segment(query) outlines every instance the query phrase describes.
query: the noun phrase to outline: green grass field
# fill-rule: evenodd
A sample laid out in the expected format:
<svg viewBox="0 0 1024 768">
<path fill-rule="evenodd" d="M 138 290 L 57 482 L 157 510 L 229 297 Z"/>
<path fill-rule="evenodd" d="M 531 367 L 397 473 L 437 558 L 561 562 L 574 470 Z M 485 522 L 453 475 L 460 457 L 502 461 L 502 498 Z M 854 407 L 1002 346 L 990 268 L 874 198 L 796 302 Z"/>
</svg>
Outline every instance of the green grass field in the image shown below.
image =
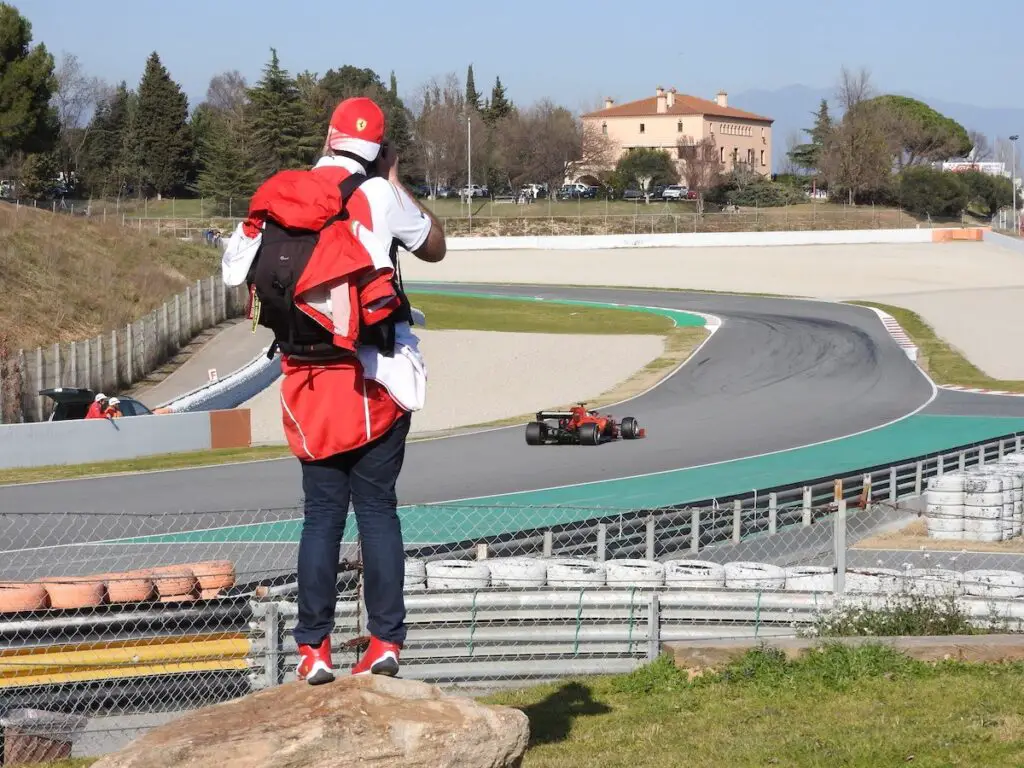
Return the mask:
<svg viewBox="0 0 1024 768">
<path fill-rule="evenodd" d="M 769 649 L 754 650 L 719 672 L 692 679 L 665 657 L 628 675 L 573 679 L 484 698 L 485 702 L 520 708 L 530 720 L 531 739 L 522 768 L 679 768 L 763 768 L 881 768 L 889 766 L 1019 768 L 1024 754 L 1024 703 L 1018 693 L 1024 681 L 1022 664 L 919 663 L 881 645 L 852 648 L 824 645 L 800 659 L 790 661 Z M 43 768 L 85 768 L 91 761 L 52 764 Z"/>
</svg>

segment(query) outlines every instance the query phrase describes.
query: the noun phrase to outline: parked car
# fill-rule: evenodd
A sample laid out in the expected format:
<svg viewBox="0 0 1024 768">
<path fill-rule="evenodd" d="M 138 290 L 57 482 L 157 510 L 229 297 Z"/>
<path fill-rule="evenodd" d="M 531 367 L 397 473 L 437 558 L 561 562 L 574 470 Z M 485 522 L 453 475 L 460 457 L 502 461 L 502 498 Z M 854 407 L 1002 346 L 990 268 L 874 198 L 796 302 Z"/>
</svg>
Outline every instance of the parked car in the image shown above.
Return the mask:
<svg viewBox="0 0 1024 768">
<path fill-rule="evenodd" d="M 591 199 L 597 196 L 597 188 L 595 187 L 580 183 L 576 183 L 563 186 L 559 191 L 559 199 Z"/>
<path fill-rule="evenodd" d="M 662 192 L 661 199 L 668 200 L 681 200 L 686 198 L 688 191 L 688 187 L 681 185 L 668 185 Z"/>
<path fill-rule="evenodd" d="M 644 194 L 641 190 L 634 188 L 628 188 L 624 190 L 622 198 L 624 200 L 641 200 L 645 199 Z"/>
<path fill-rule="evenodd" d="M 84 419 L 89 407 L 93 402 L 96 394 L 92 389 L 69 387 L 61 387 L 40 390 L 38 394 L 53 400 L 54 406 L 48 421 L 59 421 Z M 142 403 L 134 398 L 118 396 L 121 411 L 123 416 L 153 415 L 152 411 Z"/>
<path fill-rule="evenodd" d="M 486 187 L 479 185 L 473 184 L 459 189 L 459 197 L 488 197 L 488 191 Z"/>
<path fill-rule="evenodd" d="M 696 190 L 688 189 L 686 195 L 686 199 L 691 200 L 698 200 L 698 193 Z"/>
</svg>

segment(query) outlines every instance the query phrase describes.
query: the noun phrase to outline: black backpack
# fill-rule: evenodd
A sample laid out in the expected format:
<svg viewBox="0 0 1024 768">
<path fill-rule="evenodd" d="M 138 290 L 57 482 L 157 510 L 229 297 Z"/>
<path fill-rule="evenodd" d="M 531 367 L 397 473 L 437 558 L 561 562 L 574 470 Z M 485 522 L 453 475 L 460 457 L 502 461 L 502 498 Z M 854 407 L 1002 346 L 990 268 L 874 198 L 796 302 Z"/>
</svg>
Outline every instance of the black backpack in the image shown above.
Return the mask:
<svg viewBox="0 0 1024 768">
<path fill-rule="evenodd" d="M 368 177 L 362 174 L 352 174 L 344 179 L 339 186 L 342 204 L 339 213 L 326 221 L 321 229 L 317 231 L 285 227 L 269 217 L 265 221 L 260 244 L 247 277 L 252 307 L 251 316 L 257 324 L 273 331 L 276 338 L 266 354 L 272 358 L 276 351 L 310 360 L 333 361 L 353 354 L 334 344 L 332 334 L 297 308 L 294 299 L 294 290 L 318 243 L 322 231 L 335 222 L 348 219 L 347 203 L 351 196 Z M 376 345 L 386 354 L 393 354 L 395 317 L 360 328 L 359 342 Z M 403 308 L 406 302 L 402 296 Z"/>
</svg>

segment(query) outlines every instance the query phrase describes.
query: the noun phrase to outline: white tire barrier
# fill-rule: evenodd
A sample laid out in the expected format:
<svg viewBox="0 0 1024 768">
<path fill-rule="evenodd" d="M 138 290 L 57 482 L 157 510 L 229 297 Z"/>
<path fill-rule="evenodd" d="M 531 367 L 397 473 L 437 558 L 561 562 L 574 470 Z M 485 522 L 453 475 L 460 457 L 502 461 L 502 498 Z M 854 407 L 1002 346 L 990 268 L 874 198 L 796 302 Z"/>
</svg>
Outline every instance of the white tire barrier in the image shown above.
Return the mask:
<svg viewBox="0 0 1024 768">
<path fill-rule="evenodd" d="M 898 591 L 902 574 L 898 570 L 882 568 L 853 568 L 848 570 L 845 576 L 845 588 L 847 592 L 867 594 L 890 594 Z"/>
<path fill-rule="evenodd" d="M 429 561 L 426 565 L 427 588 L 432 589 L 473 589 L 486 588 L 490 581 L 490 572 L 487 566 L 481 562 L 475 561 L 451 560 Z"/>
<path fill-rule="evenodd" d="M 1005 570 L 974 570 L 963 573 L 963 590 L 969 596 L 1000 598 L 1018 598 L 1024 596 L 1024 573 Z"/>
<path fill-rule="evenodd" d="M 423 560 L 412 558 L 406 558 L 404 566 L 404 582 L 407 587 L 412 585 L 425 584 L 427 576 L 426 565 Z"/>
<path fill-rule="evenodd" d="M 558 587 L 599 587 L 606 585 L 606 570 L 604 565 L 600 562 L 581 559 L 567 558 L 560 558 L 548 561 L 547 572 L 547 585 Z"/>
<path fill-rule="evenodd" d="M 663 586 L 665 582 L 665 566 L 660 562 L 636 559 L 609 560 L 605 564 L 605 576 L 607 585 L 617 587 L 650 587 Z"/>
<path fill-rule="evenodd" d="M 791 591 L 816 592 L 831 592 L 834 588 L 834 577 L 832 568 L 821 566 L 793 566 L 785 569 L 785 589 Z"/>
<path fill-rule="evenodd" d="M 725 565 L 726 587 L 732 589 L 756 589 L 760 590 L 771 589 L 785 589 L 786 574 L 784 569 L 775 565 L 751 562 L 732 562 Z"/>
<path fill-rule="evenodd" d="M 277 354 L 272 360 L 262 353 L 245 365 L 217 381 L 203 385 L 173 400 L 161 404 L 156 407 L 172 413 L 231 409 L 237 407 L 251 399 L 270 386 L 281 376 L 281 358 Z"/>
<path fill-rule="evenodd" d="M 664 562 L 665 570 L 665 582 L 668 587 L 693 589 L 708 588 L 724 588 L 726 579 L 725 574 L 725 567 L 721 564 L 708 561 L 680 559 Z"/>
<path fill-rule="evenodd" d="M 954 596 L 962 593 L 963 589 L 961 573 L 951 570 L 936 568 L 920 568 L 918 569 L 909 569 L 905 575 L 905 582 L 908 592 L 919 595 L 934 596 Z"/>
<path fill-rule="evenodd" d="M 490 583 L 492 587 L 523 588 L 543 587 L 547 582 L 547 565 L 542 559 L 525 557 L 491 558 L 483 561 L 490 573 Z"/>
<path fill-rule="evenodd" d="M 927 505 L 962 507 L 964 503 L 966 473 L 957 471 L 930 478 L 926 484 L 925 499 Z"/>
</svg>

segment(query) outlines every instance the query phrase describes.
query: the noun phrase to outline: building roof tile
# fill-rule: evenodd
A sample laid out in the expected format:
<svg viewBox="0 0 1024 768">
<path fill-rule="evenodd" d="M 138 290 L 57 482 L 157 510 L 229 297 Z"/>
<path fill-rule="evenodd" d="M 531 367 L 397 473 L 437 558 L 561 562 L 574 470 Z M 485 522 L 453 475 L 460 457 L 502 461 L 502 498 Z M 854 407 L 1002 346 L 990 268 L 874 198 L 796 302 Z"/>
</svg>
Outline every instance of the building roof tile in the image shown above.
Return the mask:
<svg viewBox="0 0 1024 768">
<path fill-rule="evenodd" d="M 753 120 L 772 123 L 774 119 L 731 107 L 722 107 L 717 102 L 688 95 L 676 93 L 673 104 L 663 113 L 657 113 L 657 96 L 650 97 L 605 108 L 584 114 L 584 118 L 609 117 L 641 117 L 667 115 L 698 115 Z"/>
</svg>

